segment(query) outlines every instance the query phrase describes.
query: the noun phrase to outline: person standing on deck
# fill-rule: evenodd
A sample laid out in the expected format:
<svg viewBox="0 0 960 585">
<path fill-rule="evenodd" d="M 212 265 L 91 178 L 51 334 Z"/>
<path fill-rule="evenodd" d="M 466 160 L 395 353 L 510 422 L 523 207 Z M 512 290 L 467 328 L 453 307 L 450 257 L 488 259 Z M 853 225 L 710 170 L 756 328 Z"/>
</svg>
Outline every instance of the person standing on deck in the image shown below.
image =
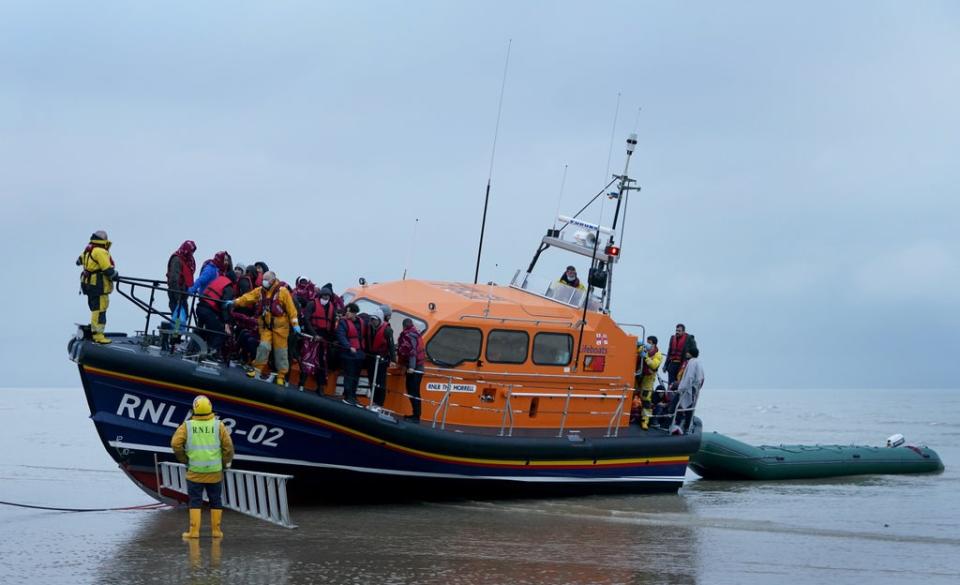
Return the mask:
<svg viewBox="0 0 960 585">
<path fill-rule="evenodd" d="M 201 267 L 199 275 L 187 291 L 191 295 L 195 295 L 201 293 L 219 276 L 226 276 L 232 280 L 234 276 L 231 257 L 227 251 L 220 251 L 215 254 L 213 258 L 206 260 Z"/>
<path fill-rule="evenodd" d="M 647 430 L 649 426 L 649 422 L 652 415 L 654 386 L 659 368 L 663 360 L 663 355 L 657 347 L 658 339 L 654 336 L 647 336 L 646 344 L 638 346 L 637 366 L 637 387 L 640 393 L 641 403 L 641 414 L 640 421 L 642 429 Z"/>
<path fill-rule="evenodd" d="M 412 409 L 412 413 L 407 419 L 419 422 L 421 414 L 420 388 L 422 380 L 426 356 L 422 336 L 415 326 L 413 320 L 406 317 L 402 322 L 403 329 L 399 337 L 398 350 L 398 364 L 405 369 L 405 385 L 406 393 L 410 398 Z"/>
<path fill-rule="evenodd" d="M 91 312 L 91 325 L 92 341 L 101 344 L 108 344 L 112 341 L 104 335 L 106 323 L 106 313 L 109 303 L 109 294 L 114 290 L 114 282 L 119 276 L 115 268 L 115 264 L 109 251 L 112 244 L 109 240 L 106 231 L 100 230 L 93 233 L 88 244 L 75 263 L 82 267 L 81 282 L 81 292 L 87 296 L 88 302 L 88 307 Z"/>
<path fill-rule="evenodd" d="M 686 359 L 686 355 L 690 349 L 696 347 L 696 342 L 693 335 L 686 333 L 684 324 L 678 322 L 675 334 L 670 338 L 666 369 L 668 376 L 668 384 L 672 385 L 678 378 L 678 374 Z"/>
<path fill-rule="evenodd" d="M 358 383 L 360 370 L 364 362 L 364 343 L 367 325 L 358 317 L 359 307 L 354 303 L 350 303 L 345 306 L 345 312 L 337 327 L 337 342 L 340 347 L 341 363 L 343 375 L 344 399 L 347 403 L 356 404 L 356 391 Z"/>
<path fill-rule="evenodd" d="M 217 276 L 203 291 L 202 297 L 196 305 L 195 310 L 199 326 L 203 329 L 200 334 L 208 344 L 210 350 L 226 361 L 226 356 L 220 354 L 228 335 L 232 335 L 231 323 L 232 319 L 229 302 L 235 298 L 235 286 L 230 277 L 226 274 Z"/>
<path fill-rule="evenodd" d="M 393 331 L 389 323 L 383 316 L 382 309 L 374 309 L 371 313 L 368 323 L 365 346 L 368 350 L 366 360 L 366 368 L 370 386 L 372 390 L 371 403 L 380 406 L 384 404 L 386 388 L 385 388 L 387 369 L 391 364 L 396 362 L 396 349 Z"/>
<path fill-rule="evenodd" d="M 676 403 L 676 409 L 685 410 L 675 415 L 675 425 L 670 431 L 674 434 L 686 434 L 689 430 L 693 416 L 693 409 L 698 399 L 699 393 L 705 381 L 703 369 L 699 361 L 699 350 L 695 345 L 685 353 L 686 362 L 680 375 L 678 391 L 674 399 Z"/>
<path fill-rule="evenodd" d="M 261 286 L 241 296 L 231 303 L 240 308 L 255 306 L 255 313 L 258 317 L 258 325 L 260 340 L 252 368 L 247 375 L 254 378 L 258 373 L 265 374 L 269 355 L 273 351 L 277 376 L 275 381 L 277 385 L 284 386 L 289 369 L 288 340 L 291 329 L 297 334 L 301 332 L 297 310 L 288 287 L 276 277 L 275 272 L 269 271 L 262 275 Z"/>
<path fill-rule="evenodd" d="M 229 433 L 221 421 L 214 417 L 210 400 L 206 396 L 200 395 L 194 399 L 192 416 L 178 427 L 173 436 L 170 444 L 178 461 L 187 465 L 187 472 L 186 476 L 189 500 L 189 529 L 181 537 L 192 539 L 199 538 L 202 502 L 204 491 L 209 501 L 212 536 L 220 539 L 223 535 L 221 528 L 223 479 L 223 468 L 229 468 L 234 456 L 234 447 Z"/>
<path fill-rule="evenodd" d="M 187 290 L 193 285 L 196 266 L 194 255 L 196 248 L 195 241 L 187 240 L 169 257 L 166 276 L 167 280 L 169 305 L 175 333 L 179 333 L 181 328 L 188 320 L 189 314 L 187 296 Z"/>
<path fill-rule="evenodd" d="M 304 325 L 308 333 L 318 338 L 316 378 L 319 390 L 322 394 L 322 388 L 326 386 L 328 372 L 331 368 L 332 357 L 335 357 L 331 349 L 335 341 L 337 324 L 338 311 L 333 301 L 333 290 L 328 286 L 323 286 L 311 303 L 305 305 L 303 309 Z"/>
</svg>

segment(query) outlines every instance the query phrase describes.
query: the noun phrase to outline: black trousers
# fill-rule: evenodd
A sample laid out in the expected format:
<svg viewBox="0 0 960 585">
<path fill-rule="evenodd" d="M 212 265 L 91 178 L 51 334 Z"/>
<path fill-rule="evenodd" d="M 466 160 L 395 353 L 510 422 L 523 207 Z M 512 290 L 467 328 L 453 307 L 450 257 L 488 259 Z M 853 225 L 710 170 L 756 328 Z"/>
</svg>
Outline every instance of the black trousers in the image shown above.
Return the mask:
<svg viewBox="0 0 960 585">
<path fill-rule="evenodd" d="M 200 327 L 205 330 L 200 332 L 201 336 L 207 343 L 211 351 L 219 351 L 226 341 L 225 324 L 219 311 L 212 308 L 205 302 L 197 303 L 196 310 L 197 319 Z"/>
<path fill-rule="evenodd" d="M 202 508 L 202 501 L 204 490 L 208 498 L 211 509 L 222 509 L 222 503 L 223 482 L 209 483 L 200 483 L 187 480 L 189 503 L 189 508 Z"/>
<path fill-rule="evenodd" d="M 423 373 L 411 373 L 407 372 L 405 379 L 405 386 L 406 392 L 410 397 L 412 407 L 413 417 L 419 419 L 421 415 L 421 411 L 420 388 L 423 376 Z"/>
<path fill-rule="evenodd" d="M 679 372 L 682 366 L 682 362 L 669 361 L 666 366 L 666 370 L 668 375 L 668 383 L 672 385 L 676 380 Z"/>
<path fill-rule="evenodd" d="M 385 399 L 385 388 L 387 369 L 389 365 L 389 358 L 381 356 L 378 364 L 377 356 L 368 354 L 365 361 L 365 365 L 370 386 L 373 390 L 373 403 L 382 406 Z M 373 378 L 376 371 L 376 379 Z"/>
<path fill-rule="evenodd" d="M 348 351 L 341 354 L 341 363 L 343 379 L 344 395 L 344 399 L 352 402 L 356 402 L 356 391 L 358 384 L 360 371 L 364 362 L 364 358 L 363 353 L 359 351 L 355 354 Z"/>
</svg>

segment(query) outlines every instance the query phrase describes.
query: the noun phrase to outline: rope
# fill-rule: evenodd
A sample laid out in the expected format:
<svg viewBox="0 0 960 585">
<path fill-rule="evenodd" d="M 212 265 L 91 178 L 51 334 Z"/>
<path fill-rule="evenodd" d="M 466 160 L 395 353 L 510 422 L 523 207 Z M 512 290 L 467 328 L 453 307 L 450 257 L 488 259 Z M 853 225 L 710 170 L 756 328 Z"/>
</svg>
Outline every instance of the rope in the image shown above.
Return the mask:
<svg viewBox="0 0 960 585">
<path fill-rule="evenodd" d="M 114 511 L 155 510 L 170 506 L 160 502 L 132 506 L 105 508 L 67 508 L 44 506 L 35 505 L 4 501 L 0 501 L 0 505 L 32 509 L 67 512 L 75 512 L 79 513 L 86 512 L 97 512 Z"/>
</svg>

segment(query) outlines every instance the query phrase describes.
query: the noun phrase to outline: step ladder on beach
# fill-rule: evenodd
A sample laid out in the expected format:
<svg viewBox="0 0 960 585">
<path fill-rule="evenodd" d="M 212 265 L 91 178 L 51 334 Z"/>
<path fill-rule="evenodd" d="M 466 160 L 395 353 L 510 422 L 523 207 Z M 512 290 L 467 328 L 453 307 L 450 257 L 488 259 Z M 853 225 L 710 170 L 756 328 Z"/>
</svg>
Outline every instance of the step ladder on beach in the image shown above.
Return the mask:
<svg viewBox="0 0 960 585">
<path fill-rule="evenodd" d="M 290 519 L 286 489 L 286 482 L 294 476 L 233 469 L 228 469 L 224 471 L 223 492 L 223 503 L 224 507 L 249 516 L 263 520 L 288 528 L 297 528 Z M 172 462 L 157 462 L 157 471 L 160 488 L 187 495 L 186 465 Z"/>
</svg>

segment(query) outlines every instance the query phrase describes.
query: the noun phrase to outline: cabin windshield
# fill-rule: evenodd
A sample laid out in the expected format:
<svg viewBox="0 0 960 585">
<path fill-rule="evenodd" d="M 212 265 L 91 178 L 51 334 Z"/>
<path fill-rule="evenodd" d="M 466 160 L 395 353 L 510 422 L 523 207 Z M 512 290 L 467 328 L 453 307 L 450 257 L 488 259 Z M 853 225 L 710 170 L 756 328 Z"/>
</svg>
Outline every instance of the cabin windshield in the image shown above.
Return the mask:
<svg viewBox="0 0 960 585">
<path fill-rule="evenodd" d="M 427 329 L 427 323 L 421 319 L 417 317 L 398 310 L 393 310 L 390 319 L 388 320 L 391 327 L 395 332 L 403 331 L 402 322 L 405 318 L 410 318 L 419 332 L 422 333 Z M 382 303 L 363 298 L 359 298 L 352 301 L 345 302 L 354 302 L 359 308 L 361 313 L 371 314 L 374 310 L 382 307 Z"/>
<path fill-rule="evenodd" d="M 576 308 L 582 308 L 587 295 L 586 288 L 575 288 L 562 283 L 557 280 L 527 273 L 518 269 L 510 283 L 510 287 Z M 601 307 L 601 299 L 594 294 L 589 301 L 588 310 L 599 311 Z"/>
</svg>

